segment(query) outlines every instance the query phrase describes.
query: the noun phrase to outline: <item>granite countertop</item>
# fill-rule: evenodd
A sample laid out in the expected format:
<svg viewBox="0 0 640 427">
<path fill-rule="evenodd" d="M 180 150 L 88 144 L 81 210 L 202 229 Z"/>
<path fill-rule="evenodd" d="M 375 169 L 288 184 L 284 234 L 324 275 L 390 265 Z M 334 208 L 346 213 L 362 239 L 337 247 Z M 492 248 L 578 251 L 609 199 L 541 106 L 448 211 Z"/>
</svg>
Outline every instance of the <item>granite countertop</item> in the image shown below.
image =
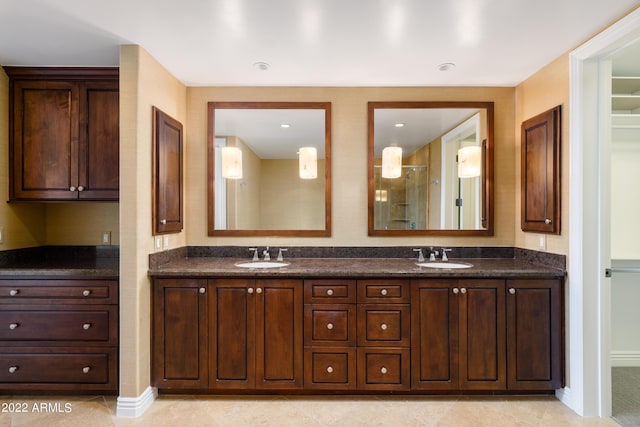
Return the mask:
<svg viewBox="0 0 640 427">
<path fill-rule="evenodd" d="M 117 247 L 110 247 L 106 248 L 92 247 L 45 246 L 41 247 L 22 249 L 0 253 L 0 277 L 4 278 L 37 277 L 47 276 L 105 278 L 119 278 L 119 252 Z"/>
<path fill-rule="evenodd" d="M 285 258 L 288 266 L 273 268 L 244 268 L 236 266 L 235 263 L 252 261 L 247 258 L 225 257 L 184 257 L 173 259 L 150 268 L 149 273 L 151 277 L 300 277 L 308 278 L 319 277 L 426 277 L 459 277 L 472 278 L 497 277 L 504 278 L 517 277 L 560 278 L 565 276 L 565 270 L 534 263 L 520 258 L 452 258 L 450 262 L 463 262 L 473 264 L 472 268 L 456 269 L 435 269 L 418 266 L 415 258 Z"/>
</svg>

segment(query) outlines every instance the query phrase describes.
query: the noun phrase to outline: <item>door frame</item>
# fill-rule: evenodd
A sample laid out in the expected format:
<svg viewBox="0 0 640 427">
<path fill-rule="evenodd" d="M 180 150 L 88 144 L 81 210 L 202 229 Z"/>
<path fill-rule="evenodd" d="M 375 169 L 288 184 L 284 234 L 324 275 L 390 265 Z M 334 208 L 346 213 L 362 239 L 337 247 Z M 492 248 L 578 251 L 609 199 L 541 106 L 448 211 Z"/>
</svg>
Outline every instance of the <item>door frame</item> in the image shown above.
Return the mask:
<svg viewBox="0 0 640 427">
<path fill-rule="evenodd" d="M 640 39 L 640 7 L 624 17 L 569 54 L 570 69 L 569 118 L 570 145 L 569 248 L 568 289 L 569 361 L 570 371 L 569 386 L 559 392 L 558 397 L 581 416 L 611 417 L 611 369 L 610 352 L 611 306 L 610 279 L 606 278 L 604 273 L 610 261 L 609 240 L 609 204 L 606 188 L 610 181 L 608 160 L 610 141 L 608 124 L 610 119 L 604 115 L 603 99 L 608 100 L 610 95 L 606 90 L 611 85 L 604 80 L 610 78 L 610 66 L 609 57 L 620 49 Z"/>
</svg>

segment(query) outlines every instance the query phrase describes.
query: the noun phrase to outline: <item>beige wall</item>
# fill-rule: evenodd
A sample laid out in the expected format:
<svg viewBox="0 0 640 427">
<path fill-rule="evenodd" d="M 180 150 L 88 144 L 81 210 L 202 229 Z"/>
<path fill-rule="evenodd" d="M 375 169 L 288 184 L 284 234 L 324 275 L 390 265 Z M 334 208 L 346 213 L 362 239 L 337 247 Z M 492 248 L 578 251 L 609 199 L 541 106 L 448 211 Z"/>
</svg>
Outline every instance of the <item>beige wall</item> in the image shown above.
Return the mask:
<svg viewBox="0 0 640 427">
<path fill-rule="evenodd" d="M 515 124 L 515 149 L 513 162 L 516 166 L 515 184 L 516 188 L 515 212 L 515 239 L 514 246 L 541 251 L 540 241 L 542 237 L 548 252 L 563 254 L 569 254 L 568 218 L 569 204 L 569 62 L 569 55 L 565 54 L 546 66 L 522 83 L 516 87 Z M 521 136 L 521 122 L 558 105 L 562 105 L 561 127 L 561 183 L 562 191 L 561 232 L 560 236 L 522 232 L 520 223 L 521 211 Z"/>
<path fill-rule="evenodd" d="M 156 106 L 164 112 L 182 123 L 184 128 L 184 146 L 188 147 L 188 129 L 186 121 L 186 88 L 139 46 L 122 46 L 120 56 L 120 233 L 120 397 L 137 397 L 150 385 L 150 282 L 147 276 L 148 266 L 148 254 L 154 252 L 154 240 L 152 233 L 151 212 L 152 106 Z M 186 245 L 185 232 L 169 235 L 169 249 Z M 184 205 L 185 212 L 189 211 L 190 199 L 186 198 Z M 187 217 L 185 227 L 190 223 Z"/>
<path fill-rule="evenodd" d="M 287 87 L 189 87 L 187 91 L 190 140 L 187 149 L 187 199 L 190 204 L 188 215 L 187 241 L 189 245 L 324 245 L 328 246 L 457 245 L 481 245 L 512 246 L 514 239 L 515 200 L 514 129 L 514 88 L 469 88 L 443 87 L 439 88 L 421 87 L 417 88 Z M 413 238 L 367 237 L 367 101 L 393 101 L 438 100 L 495 101 L 495 235 L 491 237 L 419 237 Z M 207 105 L 208 101 L 327 101 L 332 103 L 332 212 L 332 236 L 327 238 L 223 237 L 207 237 L 206 179 Z"/>
</svg>

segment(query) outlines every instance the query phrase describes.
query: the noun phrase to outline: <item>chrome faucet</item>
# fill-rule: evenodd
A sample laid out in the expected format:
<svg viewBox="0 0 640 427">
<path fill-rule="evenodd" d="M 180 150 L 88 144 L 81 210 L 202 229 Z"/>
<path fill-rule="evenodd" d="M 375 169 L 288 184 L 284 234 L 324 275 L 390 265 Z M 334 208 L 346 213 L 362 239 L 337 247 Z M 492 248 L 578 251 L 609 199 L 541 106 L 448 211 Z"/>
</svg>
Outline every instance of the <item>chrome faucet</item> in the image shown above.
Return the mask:
<svg viewBox="0 0 640 427">
<path fill-rule="evenodd" d="M 430 247 L 429 250 L 429 261 L 436 261 L 436 256 L 440 255 L 438 251 L 433 249 L 433 247 Z"/>
<path fill-rule="evenodd" d="M 441 248 L 442 252 L 442 261 L 448 261 L 448 259 L 447 252 L 451 252 L 453 250 L 449 248 Z"/>
<path fill-rule="evenodd" d="M 258 250 L 256 247 L 252 247 L 247 249 L 250 251 L 254 251 L 254 252 L 252 260 L 253 262 L 258 261 L 259 261 Z"/>
<path fill-rule="evenodd" d="M 424 262 L 425 260 L 423 253 L 421 248 L 417 248 L 412 250 L 415 252 L 418 252 L 418 262 Z"/>
<path fill-rule="evenodd" d="M 270 259 L 269 246 L 267 246 L 265 250 L 263 252 L 263 258 L 265 261 L 269 261 Z"/>
<path fill-rule="evenodd" d="M 281 261 L 280 262 L 284 260 L 283 257 L 283 252 L 289 250 L 285 248 L 280 248 L 277 257 L 277 261 Z"/>
</svg>

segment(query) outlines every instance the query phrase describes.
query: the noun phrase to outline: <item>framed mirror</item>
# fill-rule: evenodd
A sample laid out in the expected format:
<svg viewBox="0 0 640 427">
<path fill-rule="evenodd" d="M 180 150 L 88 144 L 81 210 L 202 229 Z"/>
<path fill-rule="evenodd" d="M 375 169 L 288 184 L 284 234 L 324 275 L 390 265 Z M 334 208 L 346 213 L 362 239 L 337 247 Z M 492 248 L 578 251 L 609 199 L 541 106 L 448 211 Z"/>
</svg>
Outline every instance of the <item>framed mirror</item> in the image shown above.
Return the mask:
<svg viewBox="0 0 640 427">
<path fill-rule="evenodd" d="M 454 235 L 475 236 L 493 235 L 493 102 L 369 102 L 368 107 L 368 232 L 370 236 Z"/>
<path fill-rule="evenodd" d="M 331 236 L 331 104 L 327 102 L 209 102 L 208 107 L 208 234 L 231 236 Z"/>
</svg>

